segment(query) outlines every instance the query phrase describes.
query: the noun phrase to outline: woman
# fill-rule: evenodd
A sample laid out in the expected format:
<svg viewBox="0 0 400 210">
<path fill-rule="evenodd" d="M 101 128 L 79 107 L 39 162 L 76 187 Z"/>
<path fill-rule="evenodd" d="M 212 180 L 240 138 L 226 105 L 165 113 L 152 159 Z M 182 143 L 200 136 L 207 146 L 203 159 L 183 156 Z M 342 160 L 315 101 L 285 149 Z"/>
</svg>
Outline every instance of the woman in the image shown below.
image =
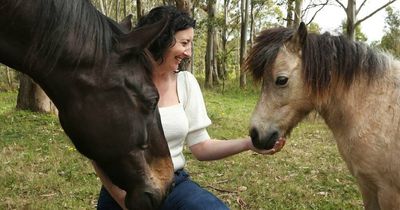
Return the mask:
<svg viewBox="0 0 400 210">
<path fill-rule="evenodd" d="M 285 143 L 284 139 L 280 139 L 272 150 L 259 150 L 254 148 L 249 137 L 235 140 L 221 140 L 211 139 L 206 129 L 211 123 L 208 117 L 200 88 L 195 78 L 191 73 L 177 70 L 181 61 L 191 56 L 191 49 L 194 33 L 195 21 L 185 13 L 178 11 L 175 7 L 167 6 L 161 6 L 153 9 L 145 16 L 139 20 L 137 27 L 154 23 L 169 14 L 170 20 L 165 32 L 148 48 L 156 60 L 153 72 L 153 81 L 157 88 L 161 98 L 158 103 L 163 129 L 168 143 L 175 171 L 175 185 L 165 201 L 161 209 L 188 209 L 192 210 L 201 209 L 229 209 L 226 205 L 215 196 L 192 181 L 184 170 L 185 158 L 182 151 L 185 143 L 188 146 L 195 158 L 202 161 L 217 160 L 248 150 L 252 150 L 261 154 L 272 154 L 280 150 Z M 112 184 L 99 168 L 94 164 L 97 173 L 103 184 L 98 203 L 98 209 L 119 209 L 124 208 L 124 202 L 125 192 Z"/>
</svg>

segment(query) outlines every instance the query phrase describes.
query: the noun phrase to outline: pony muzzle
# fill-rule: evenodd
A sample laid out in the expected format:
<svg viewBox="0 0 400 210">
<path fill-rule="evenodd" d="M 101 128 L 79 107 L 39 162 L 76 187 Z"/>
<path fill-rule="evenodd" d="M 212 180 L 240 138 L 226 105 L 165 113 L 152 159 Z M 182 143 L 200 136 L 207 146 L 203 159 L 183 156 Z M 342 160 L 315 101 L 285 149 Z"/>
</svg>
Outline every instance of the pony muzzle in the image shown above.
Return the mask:
<svg viewBox="0 0 400 210">
<path fill-rule="evenodd" d="M 275 129 L 271 130 L 272 131 L 263 132 L 260 130 L 254 127 L 250 129 L 250 135 L 252 142 L 254 146 L 255 147 L 259 149 L 272 149 L 279 138 L 279 131 Z"/>
</svg>

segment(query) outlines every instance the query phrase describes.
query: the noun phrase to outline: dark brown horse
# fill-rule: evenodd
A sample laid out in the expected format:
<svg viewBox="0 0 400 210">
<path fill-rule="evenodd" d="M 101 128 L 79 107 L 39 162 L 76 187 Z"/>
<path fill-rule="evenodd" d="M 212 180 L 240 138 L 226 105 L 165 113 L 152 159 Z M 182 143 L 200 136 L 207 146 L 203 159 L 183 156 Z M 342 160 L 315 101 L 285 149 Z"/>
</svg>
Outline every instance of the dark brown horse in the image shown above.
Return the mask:
<svg viewBox="0 0 400 210">
<path fill-rule="evenodd" d="M 101 14 L 88 0 L 2 0 L 0 4 L 0 62 L 28 75 L 41 86 L 58 108 L 61 125 L 79 152 L 97 163 L 117 186 L 127 191 L 126 206 L 130 209 L 157 209 L 168 191 L 173 178 L 173 166 L 161 125 L 157 107 L 158 93 L 151 79 L 153 61 L 145 49 L 163 29 L 168 16 L 154 25 L 130 31 Z"/>
<path fill-rule="evenodd" d="M 362 43 L 351 41 L 342 36 L 333 36 L 328 33 L 320 35 L 308 32 L 303 22 L 297 31 L 286 28 L 277 28 L 265 30 L 258 36 L 246 62 L 247 68 L 257 80 L 262 80 L 262 93 L 251 120 L 251 135 L 254 145 L 260 148 L 271 148 L 280 136 L 286 136 L 310 111 L 315 110 L 322 116 L 334 135 L 341 155 L 345 161 L 351 173 L 356 177 L 363 198 L 365 209 L 372 210 L 400 210 L 400 62 L 388 54 L 374 50 Z"/>
</svg>

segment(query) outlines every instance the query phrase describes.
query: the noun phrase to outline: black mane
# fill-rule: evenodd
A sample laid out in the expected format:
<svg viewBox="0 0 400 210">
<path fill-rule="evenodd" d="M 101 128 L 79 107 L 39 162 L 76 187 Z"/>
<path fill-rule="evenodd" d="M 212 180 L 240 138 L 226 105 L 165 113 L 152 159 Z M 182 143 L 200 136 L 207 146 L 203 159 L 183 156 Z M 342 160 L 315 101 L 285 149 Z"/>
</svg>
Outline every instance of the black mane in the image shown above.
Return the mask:
<svg viewBox="0 0 400 210">
<path fill-rule="evenodd" d="M 115 38 L 114 36 L 123 33 L 118 24 L 103 15 L 93 6 L 89 0 L 37 0 L 41 11 L 36 13 L 38 15 L 31 17 L 34 22 L 33 29 L 32 45 L 30 46 L 28 56 L 26 61 L 29 67 L 39 67 L 48 69 L 52 69 L 56 64 L 64 59 L 72 60 L 76 65 L 86 63 L 92 66 L 94 62 L 101 61 L 109 53 L 114 43 Z M 38 60 L 45 60 L 49 63 L 43 64 L 37 63 Z"/>
</svg>

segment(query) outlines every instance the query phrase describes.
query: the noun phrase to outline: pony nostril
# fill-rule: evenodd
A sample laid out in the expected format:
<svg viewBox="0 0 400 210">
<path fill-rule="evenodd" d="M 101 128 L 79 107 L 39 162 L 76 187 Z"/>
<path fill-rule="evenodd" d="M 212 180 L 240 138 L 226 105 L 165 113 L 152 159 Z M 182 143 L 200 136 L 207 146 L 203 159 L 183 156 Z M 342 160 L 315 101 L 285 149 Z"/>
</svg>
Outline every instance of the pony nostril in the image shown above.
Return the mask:
<svg viewBox="0 0 400 210">
<path fill-rule="evenodd" d="M 258 140 L 259 136 L 257 130 L 254 128 L 253 127 L 250 131 L 250 136 L 252 140 L 252 141 L 257 140 Z"/>
<path fill-rule="evenodd" d="M 275 131 L 271 133 L 272 134 L 268 136 L 270 137 L 267 139 L 267 144 L 265 148 L 266 149 L 272 149 L 274 146 L 276 142 L 279 138 L 279 132 L 277 131 Z"/>
<path fill-rule="evenodd" d="M 260 141 L 259 134 L 256 128 L 252 128 L 250 131 L 249 135 L 250 135 L 252 142 L 252 143 L 254 146 L 255 147 L 261 149 L 263 148 Z"/>
</svg>

